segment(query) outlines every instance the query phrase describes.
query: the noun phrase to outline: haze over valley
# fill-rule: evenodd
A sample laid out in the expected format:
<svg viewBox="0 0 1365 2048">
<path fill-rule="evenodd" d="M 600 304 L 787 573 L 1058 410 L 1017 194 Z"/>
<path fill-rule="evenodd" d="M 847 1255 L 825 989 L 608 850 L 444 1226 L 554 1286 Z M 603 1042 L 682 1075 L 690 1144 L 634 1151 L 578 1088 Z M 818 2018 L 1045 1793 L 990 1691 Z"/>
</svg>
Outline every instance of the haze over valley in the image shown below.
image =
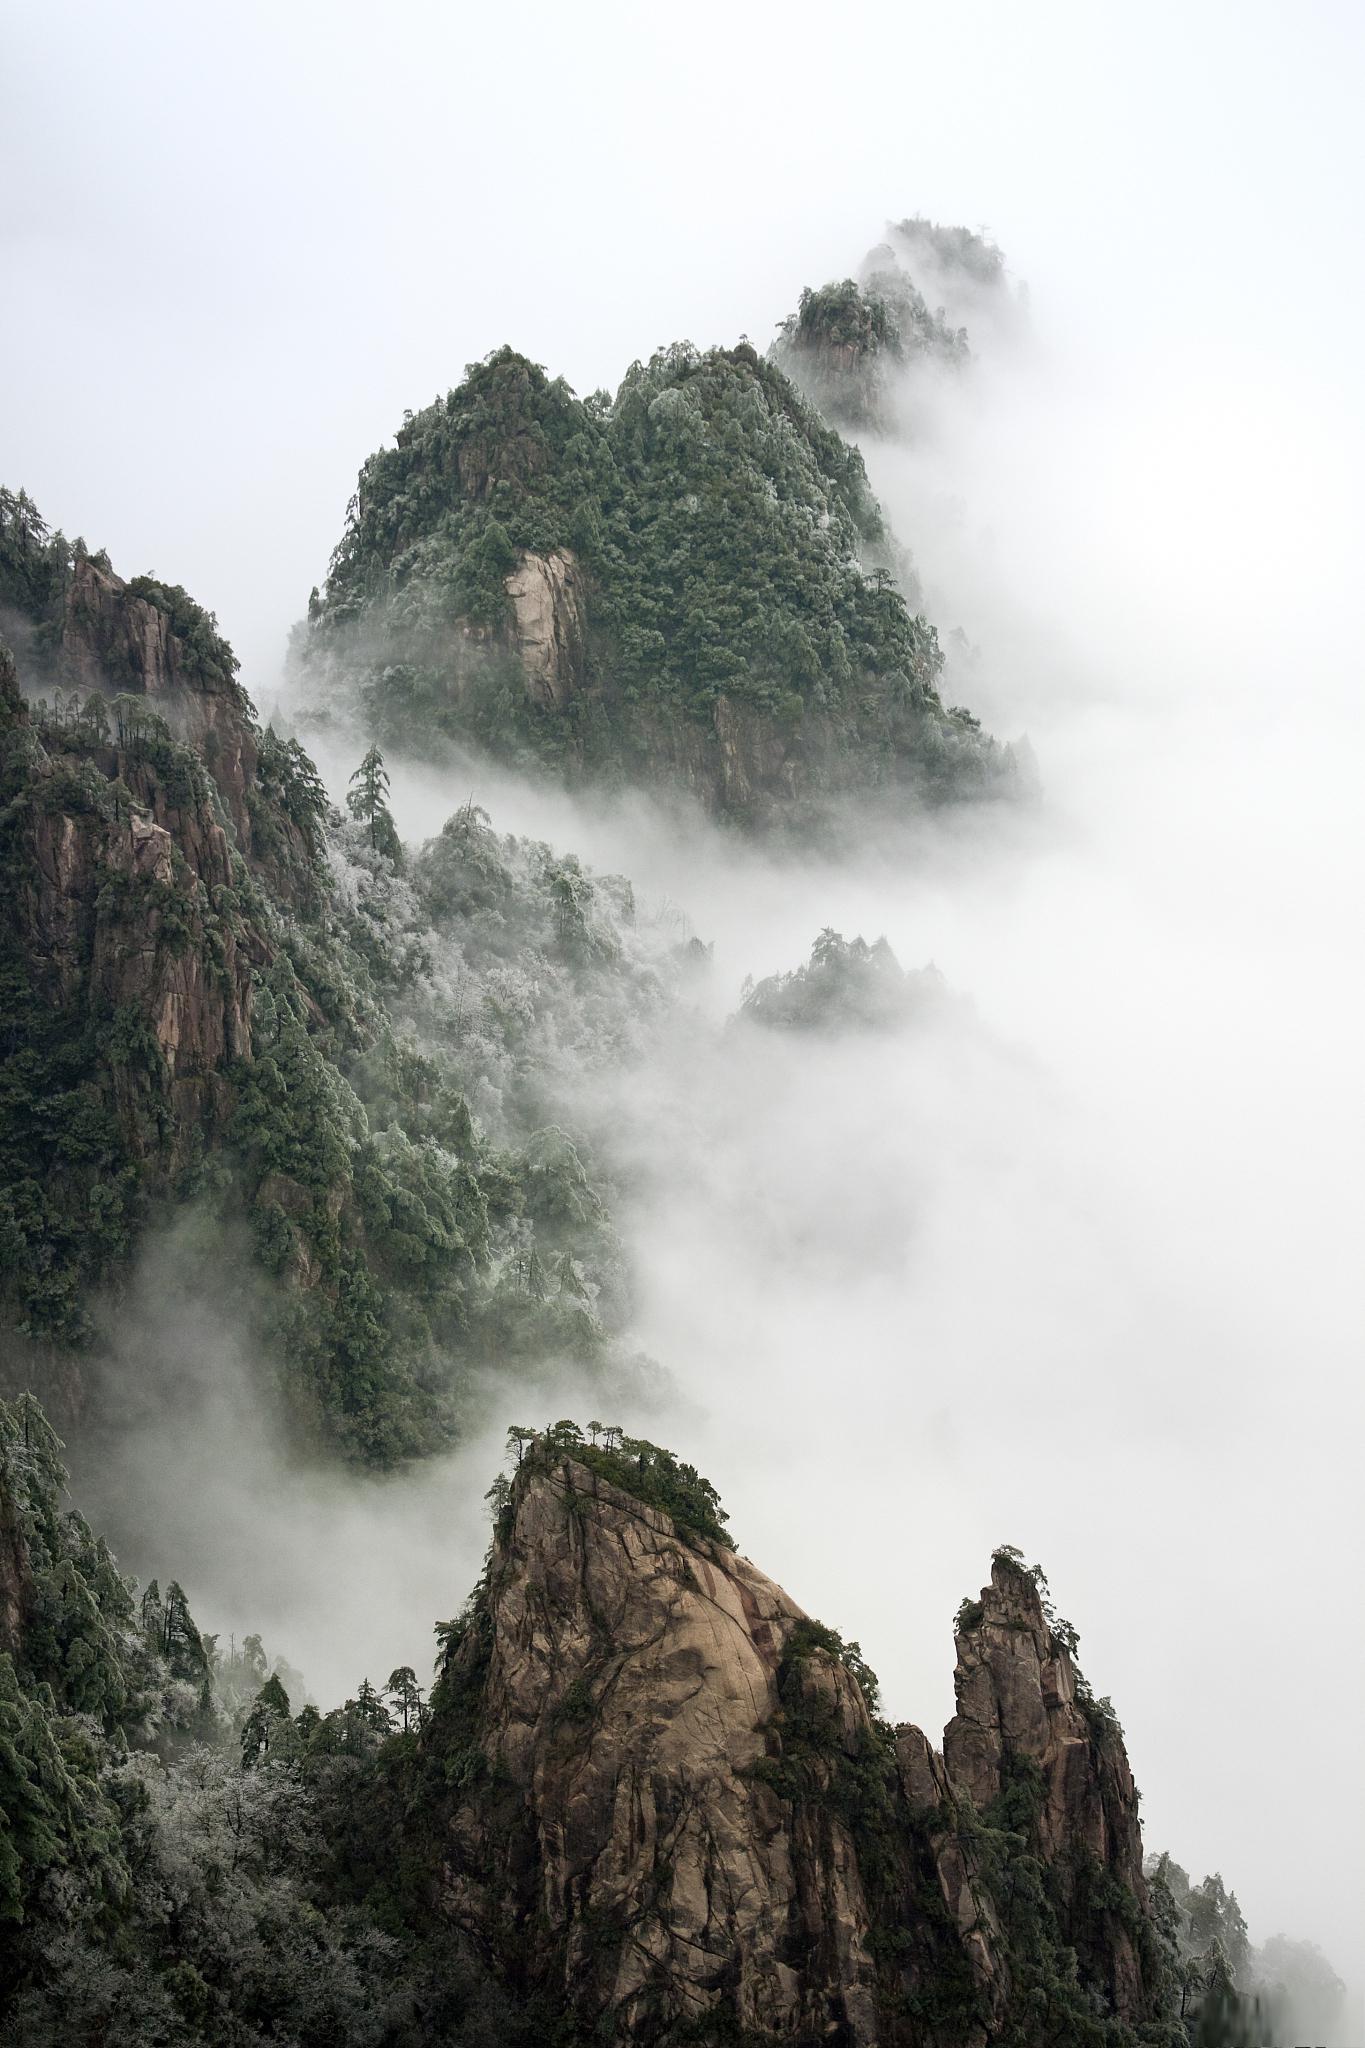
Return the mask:
<svg viewBox="0 0 1365 2048">
<path fill-rule="evenodd" d="M 139 4 L 131 40 L 69 9 L 15 23 L 19 184 L 0 539 L 4 1066 L 0 1135 L 0 2009 L 20 2042 L 844 2041 L 856 2048 L 1357 2041 L 1365 1777 L 1345 1727 L 1361 1694 L 1359 1288 L 1361 706 L 1347 570 L 1359 533 L 1358 283 L 1344 263 L 1360 26 L 1324 6 L 1292 32 L 1268 12 L 927 20 L 689 16 L 684 33 L 599 8 L 595 54 L 541 9 L 519 38 L 518 150 L 472 81 L 501 62 L 503 31 L 403 8 L 385 32 L 344 8 L 325 39 L 248 11 L 228 36 Z M 110 231 L 153 217 L 175 314 L 151 316 Z M 106 80 L 131 82 L 165 117 L 115 150 Z M 231 104 L 241 143 L 230 164 L 200 138 Z M 497 219 L 457 195 L 496 169 Z"/>
</svg>

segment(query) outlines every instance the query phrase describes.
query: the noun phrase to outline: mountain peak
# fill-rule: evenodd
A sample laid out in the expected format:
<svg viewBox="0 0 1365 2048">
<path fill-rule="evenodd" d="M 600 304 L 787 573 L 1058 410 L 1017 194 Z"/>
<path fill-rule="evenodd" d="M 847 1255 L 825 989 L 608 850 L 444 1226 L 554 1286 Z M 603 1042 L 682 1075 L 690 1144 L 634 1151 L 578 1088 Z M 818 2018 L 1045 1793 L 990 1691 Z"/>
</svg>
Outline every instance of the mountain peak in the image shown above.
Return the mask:
<svg viewBox="0 0 1365 2048">
<path fill-rule="evenodd" d="M 423 1744 L 451 1794 L 435 1821 L 439 1913 L 546 1999 L 607 2039 L 654 2043 L 725 2026 L 780 2040 L 838 2039 L 855 2048 L 914 2042 L 985 2043 L 1039 1992 L 1136 2024 L 1152 2007 L 1136 1944 L 1147 1909 L 1131 1783 L 1117 1730 L 1094 1737 L 1078 1708 L 1068 1651 L 1051 1633 L 1032 1577 L 998 1560 L 978 1618 L 959 1634 L 959 1712 L 940 1756 L 917 1728 L 892 1729 L 875 1716 L 876 1683 L 857 1650 L 812 1618 L 748 1560 L 659 1505 L 659 1462 L 688 1473 L 671 1454 L 631 1441 L 605 1450 L 563 1423 L 539 1435 L 518 1431 L 521 1465 L 501 1489 L 487 1573 L 450 1643 Z M 1019 1832 L 1017 1760 L 1035 1774 L 1051 1769 L 1031 1834 Z M 1020 1856 L 1047 1875 L 1027 1926 L 1019 1919 Z M 1098 1871 L 1127 1908 L 1096 1908 L 1084 1881 Z M 1082 1960 L 1079 1980 L 1067 1979 L 1066 1942 Z"/>
</svg>

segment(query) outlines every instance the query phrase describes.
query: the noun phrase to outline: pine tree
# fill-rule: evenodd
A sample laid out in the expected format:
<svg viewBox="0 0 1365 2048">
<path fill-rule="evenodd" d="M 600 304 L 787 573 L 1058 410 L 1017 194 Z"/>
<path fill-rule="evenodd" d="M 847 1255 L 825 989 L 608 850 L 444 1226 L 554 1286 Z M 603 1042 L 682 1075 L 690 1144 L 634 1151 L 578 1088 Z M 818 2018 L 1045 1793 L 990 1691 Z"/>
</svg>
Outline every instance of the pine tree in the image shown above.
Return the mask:
<svg viewBox="0 0 1365 2048">
<path fill-rule="evenodd" d="M 397 859 L 400 849 L 397 833 L 387 803 L 390 783 L 378 745 L 372 745 L 351 778 L 346 800 L 350 815 L 368 824 L 371 846 Z"/>
<path fill-rule="evenodd" d="M 385 1690 L 401 1715 L 404 1733 L 421 1726 L 423 1715 L 423 1696 L 412 1667 L 404 1666 L 396 1669 L 390 1674 Z"/>
<path fill-rule="evenodd" d="M 272 1745 L 278 1751 L 284 1744 L 282 1740 L 291 1728 L 289 1698 L 278 1677 L 272 1675 L 258 1693 L 242 1730 L 241 1749 L 243 1767 L 250 1767 L 269 1760 Z"/>
<path fill-rule="evenodd" d="M 392 1725 L 392 1720 L 381 1694 L 368 1679 L 364 1679 L 358 1689 L 355 1700 L 351 1703 L 356 1719 L 364 1726 L 380 1733 L 388 1733 Z"/>
</svg>

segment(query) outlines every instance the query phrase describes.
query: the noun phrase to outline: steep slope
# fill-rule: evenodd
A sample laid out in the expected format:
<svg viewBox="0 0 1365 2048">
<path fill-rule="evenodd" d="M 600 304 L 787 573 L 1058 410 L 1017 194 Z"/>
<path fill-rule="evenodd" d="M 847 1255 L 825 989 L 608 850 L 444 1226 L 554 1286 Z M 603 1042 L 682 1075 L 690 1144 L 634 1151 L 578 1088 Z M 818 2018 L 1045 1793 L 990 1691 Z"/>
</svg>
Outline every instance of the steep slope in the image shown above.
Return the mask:
<svg viewBox="0 0 1365 2048">
<path fill-rule="evenodd" d="M 30 690 L 51 692 L 55 708 L 95 693 L 120 707 L 115 728 L 134 735 L 157 724 L 194 750 L 210 773 L 231 824 L 235 844 L 251 869 L 287 899 L 306 898 L 312 887 L 319 791 L 301 776 L 301 758 L 257 726 L 249 700 L 237 679 L 238 661 L 217 630 L 216 620 L 182 589 L 143 575 L 129 583 L 114 573 L 107 556 L 51 533 L 26 493 L 0 489 L 0 636 L 9 639 Z"/>
<path fill-rule="evenodd" d="M 396 1994 L 379 1930 L 354 1922 L 327 1883 L 320 1831 L 325 1806 L 316 1784 L 241 1765 L 243 1727 L 262 1686 L 285 1698 L 254 1636 L 239 1655 L 199 1632 L 177 1582 L 139 1588 L 121 1575 L 106 1546 L 64 1501 L 60 1448 L 36 1403 L 0 1404 L 0 2037 L 19 2048 L 99 2041 L 106 2048 L 186 2048 L 291 2041 L 308 2048 L 383 2040 L 417 2048 L 420 2032 L 395 2032 L 413 2001 L 407 1986 Z M 9 1572 L 11 1531 L 19 1570 Z"/>
<path fill-rule="evenodd" d="M 1049 1622 L 1038 1576 L 1001 1551 L 979 1602 L 965 1602 L 958 1629 L 958 1711 L 940 1755 L 919 1729 L 878 1720 L 875 1681 L 862 1658 L 735 1551 L 711 1486 L 670 1452 L 598 1425 L 512 1432 L 522 1465 L 492 1489 L 497 1527 L 486 1573 L 460 1621 L 439 1626 L 443 1666 L 429 1702 L 407 1666 L 327 1712 L 289 1702 L 298 1678 L 248 1636 L 239 1652 L 198 1631 L 178 1583 L 138 1590 L 63 1496 L 60 1448 L 35 1402 L 0 1404 L 0 2031 L 20 2048 L 83 2040 L 115 2048 L 246 2048 L 287 2039 L 302 2048 L 586 2048 L 614 2042 L 689 2048 L 1172 2048 L 1294 2039 L 1238 1985 L 1312 1964 L 1323 1994 L 1336 1982 L 1321 1958 L 1281 1941 L 1254 1964 L 1236 1899 L 1215 1875 L 1196 1887 L 1166 1858 L 1141 1888 L 1134 1801 L 1120 1734 L 1102 1707 L 1093 1722 L 1065 1623 Z M 1089 1858 L 1092 1908 L 1087 1920 L 1073 1882 Z"/>
<path fill-rule="evenodd" d="M 486 1581 L 452 1644 L 422 1743 L 444 1781 L 462 1787 L 441 1814 L 437 1910 L 532 2004 L 573 2014 L 579 2037 L 644 2043 L 720 2039 L 956 2044 L 1061 2039 L 1120 2044 L 1159 2014 L 1156 1940 L 1143 1883 L 1135 1796 L 1117 1724 L 1076 1707 L 1077 1683 L 1066 1647 L 1043 1621 L 1033 1580 L 1004 1555 L 958 1637 L 958 1712 L 940 1757 L 917 1728 L 890 1729 L 875 1718 L 875 1685 L 855 1649 L 816 1623 L 732 1548 L 714 1521 L 708 1535 L 689 1525 L 692 1473 L 667 1511 L 670 1461 L 647 1445 L 602 1451 L 564 1424 L 530 1447 L 499 1521 Z"/>
<path fill-rule="evenodd" d="M 715 809 L 753 823 L 791 822 L 833 791 L 882 788 L 902 803 L 975 795 L 1009 786 L 1012 763 L 967 714 L 946 708 L 936 692 L 942 659 L 932 627 L 910 613 L 889 574 L 895 555 L 858 454 L 822 423 L 782 372 L 745 343 L 731 350 L 674 347 L 631 369 L 615 398 L 582 400 L 511 349 L 496 351 L 443 400 L 406 419 L 394 443 L 365 463 L 324 591 L 314 594 L 299 648 L 306 690 L 318 706 L 356 709 L 383 741 L 426 747 L 435 731 L 573 776 L 659 781 L 689 788 Z"/>
<path fill-rule="evenodd" d="M 1132 2018 L 1143 2009 L 1143 1966 L 1138 1941 L 1147 1904 L 1137 1795 L 1119 1727 L 1108 1702 L 1095 1701 L 1073 1661 L 1074 1633 L 1047 1617 L 1039 1578 L 1007 1553 L 993 1560 L 991 1581 L 962 1619 L 955 1677 L 957 1712 L 945 1731 L 943 1759 L 952 1784 L 983 1814 L 1007 1801 L 1024 1821 L 1029 1851 L 1048 1868 L 1060 1935 L 1077 1952 L 1088 1980 L 1101 1986 L 1114 2011 Z"/>
<path fill-rule="evenodd" d="M 53 730 L 30 717 L 9 651 L 0 645 L 0 870 L 5 878 L 0 926 L 6 1044 L 2 1074 L 4 1191 L 0 1196 L 3 1290 L 21 1327 L 36 1338 L 74 1339 L 88 1331 L 82 1290 L 103 1279 L 129 1248 L 141 1199 L 170 1185 L 225 1131 L 232 1104 L 227 1070 L 250 1051 L 254 970 L 271 959 L 270 938 L 242 914 L 227 829 L 202 765 L 165 735 L 131 737 L 122 722 L 82 713 Z"/>
<path fill-rule="evenodd" d="M 442 1909 L 467 1932 L 484 1937 L 527 1977 L 526 1990 L 559 1996 L 589 2026 L 609 2011 L 616 2038 L 652 2039 L 673 2023 L 709 2013 L 724 1983 L 743 2026 L 788 2034 L 815 2027 L 832 2003 L 857 2015 L 857 2038 L 871 2025 L 873 1968 L 866 1947 L 868 1916 L 849 1827 L 835 1815 L 784 1827 L 782 1804 L 763 1776 L 784 1658 L 803 1616 L 761 1573 L 718 1542 L 681 1538 L 672 1519 L 574 1461 L 532 1455 L 494 1554 L 486 1600 L 450 1666 L 433 1722 L 432 1742 L 445 1742 L 479 1692 L 475 1742 L 497 1794 L 463 1801 L 452 1814 L 443 1877 Z M 868 1736 L 867 1714 L 855 1683 L 835 1658 L 813 1648 L 802 1682 L 851 1751 Z M 793 1968 L 802 1929 L 812 1945 L 804 1970 Z M 526 1954 L 525 1929 L 534 1921 L 544 1938 Z"/>
<path fill-rule="evenodd" d="M 69 1421 L 97 1386 L 101 1327 L 150 1223 L 193 1214 L 177 1241 L 177 1281 L 242 1331 L 302 1437 L 381 1465 L 446 1445 L 463 1427 L 479 1382 L 554 1358 L 607 1367 L 628 1292 L 606 1202 L 565 1122 L 575 1075 L 594 1058 L 618 1057 L 666 1000 L 676 935 L 659 949 L 635 935 L 629 885 L 594 878 L 547 847 L 500 839 L 470 806 L 410 866 L 385 812 L 339 819 L 303 749 L 258 725 L 211 620 L 181 592 L 119 579 L 102 559 L 47 532 L 26 498 L 0 496 L 1 581 L 21 664 L 0 646 L 0 1375 L 10 1388 L 34 1387 Z"/>
</svg>

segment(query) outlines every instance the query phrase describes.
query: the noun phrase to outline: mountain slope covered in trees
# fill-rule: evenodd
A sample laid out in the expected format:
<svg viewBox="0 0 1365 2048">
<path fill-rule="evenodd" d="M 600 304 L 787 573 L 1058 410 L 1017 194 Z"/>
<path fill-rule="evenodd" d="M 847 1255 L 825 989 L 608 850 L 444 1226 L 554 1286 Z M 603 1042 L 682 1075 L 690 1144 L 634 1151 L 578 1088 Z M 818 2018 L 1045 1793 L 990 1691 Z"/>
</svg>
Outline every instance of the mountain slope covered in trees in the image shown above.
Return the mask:
<svg viewBox="0 0 1365 2048">
<path fill-rule="evenodd" d="M 689 959 L 675 932 L 638 930 L 630 889 L 538 844 L 500 837 L 472 805 L 409 861 L 388 817 L 378 756 L 356 771 L 349 817 L 334 814 L 308 756 L 257 723 L 211 620 L 180 593 L 118 579 L 107 564 L 46 531 L 26 499 L 0 500 L 6 622 L 24 666 L 0 650 L 0 1245 L 0 1357 L 11 1386 L 33 1385 L 74 1413 L 97 1383 L 101 1328 L 150 1220 L 187 1209 L 200 1218 L 200 1271 L 181 1269 L 185 1286 L 237 1264 L 237 1301 L 301 1438 L 382 1465 L 449 1443 L 489 1381 L 567 1359 L 610 1370 L 629 1299 L 604 1185 L 567 1125 L 569 1093 L 584 1069 L 619 1058 L 660 1009 Z"/>
<path fill-rule="evenodd" d="M 0 1100 L 0 1371 L 75 1413 L 90 1394 L 102 1330 L 150 1221 L 189 1208 L 203 1227 L 179 1240 L 219 1280 L 232 1268 L 241 1311 L 299 1435 L 370 1463 L 391 1463 L 451 1441 L 490 1375 L 535 1373 L 550 1361 L 621 1371 L 630 1286 L 609 1216 L 609 1190 L 575 1123 L 575 1087 L 640 1044 L 698 962 L 700 949 L 637 920 L 631 888 L 545 846 L 501 837 L 471 801 L 426 848 L 406 854 L 388 812 L 382 755 L 372 745 L 338 814 L 301 744 L 259 724 L 215 619 L 176 584 L 118 575 L 105 555 L 50 531 L 24 492 L 0 491 L 0 682 Z M 632 370 L 615 400 L 584 400 L 505 349 L 368 463 L 323 595 L 312 605 L 303 666 L 321 694 L 355 687 L 373 732 L 428 747 L 433 728 L 578 772 L 679 780 L 740 817 L 799 820 L 840 786 L 932 801 L 1009 787 L 1013 765 L 967 714 L 941 704 L 937 638 L 894 587 L 895 552 L 859 459 L 771 363 L 744 344 L 730 351 L 675 348 Z"/>
<path fill-rule="evenodd" d="M 691 789 L 709 805 L 746 822 L 793 824 L 838 791 L 880 791 L 902 805 L 1009 792 L 1014 762 L 969 713 L 940 699 L 942 657 L 933 627 L 909 608 L 895 579 L 900 559 L 859 457 L 778 367 L 744 342 L 731 350 L 678 345 L 632 367 L 616 395 L 584 399 L 508 347 L 469 369 L 464 384 L 406 419 L 393 444 L 365 462 L 324 589 L 314 593 L 297 646 L 305 691 L 318 711 L 356 714 L 383 743 L 426 748 L 436 733 L 578 778 L 657 781 Z"/>
</svg>

